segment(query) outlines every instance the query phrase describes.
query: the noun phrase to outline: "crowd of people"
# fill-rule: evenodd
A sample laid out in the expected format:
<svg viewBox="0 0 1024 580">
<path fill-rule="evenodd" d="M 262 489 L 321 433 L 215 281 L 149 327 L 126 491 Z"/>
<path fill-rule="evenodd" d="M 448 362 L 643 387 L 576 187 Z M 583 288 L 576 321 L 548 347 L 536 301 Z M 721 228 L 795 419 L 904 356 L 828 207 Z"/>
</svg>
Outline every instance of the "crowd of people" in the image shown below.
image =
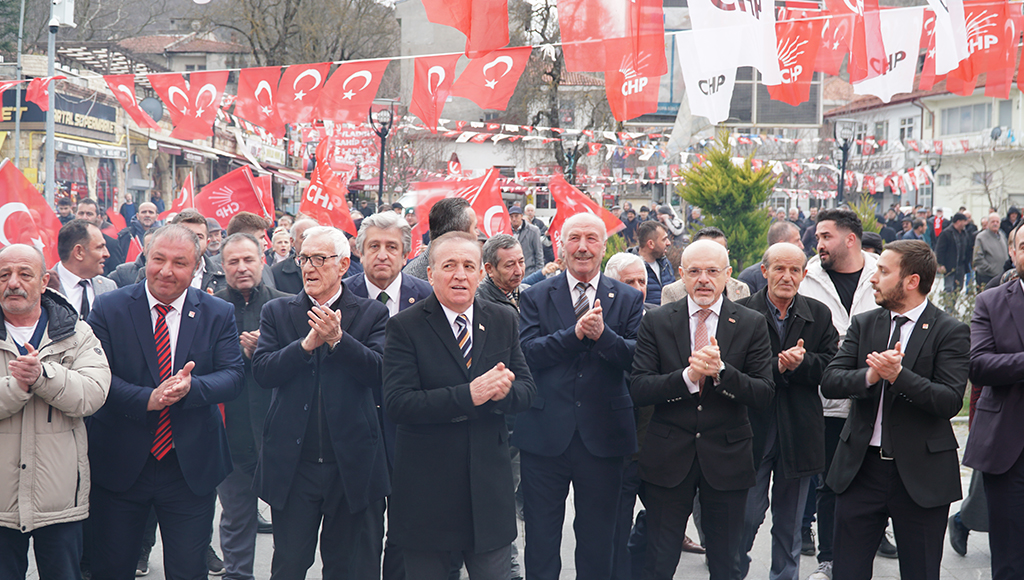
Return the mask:
<svg viewBox="0 0 1024 580">
<path fill-rule="evenodd" d="M 938 580 L 946 529 L 957 552 L 963 555 L 974 512 L 949 515 L 949 504 L 962 498 L 957 443 L 949 420 L 960 411 L 969 377 L 978 403 L 964 462 L 982 474 L 970 489 L 987 517 L 994 579 L 1024 575 L 1024 554 L 1017 549 L 1024 441 L 1014 430 L 1022 409 L 1020 355 L 1024 347 L 1013 312 L 1024 311 L 1024 239 L 1015 207 L 1005 221 L 994 212 L 968 242 L 968 215 L 882 216 L 884 242 L 874 246 L 856 213 L 843 209 L 780 212 L 769 229 L 762 260 L 733 277 L 726 236 L 693 208 L 684 225 L 671 208 L 616 207 L 629 250 L 605 258 L 608 238 L 604 221 L 586 212 L 564 220 L 560 255 L 545 257 L 545 225 L 532 206 L 510 208 L 513 232 L 480 239 L 474 209 L 462 198 L 446 198 L 430 209 L 426 250 L 408 262 L 416 216 L 400 207 L 357 208 L 358 236 L 285 215 L 276 224 L 244 211 L 222 226 L 192 209 L 159 223 L 155 204 L 142 202 L 117 238 L 109 236 L 95 202 L 83 199 L 57 235 L 60 262 L 48 270 L 38 249 L 16 244 L 0 250 L 0 350 L 8 369 L 0 390 L 0 445 L 8 481 L 0 490 L 0 577 L 25 578 L 31 538 L 40 579 L 122 580 L 146 574 L 157 527 L 161 533 L 166 578 L 194 580 L 217 572 L 233 579 L 252 579 L 258 531 L 273 533 L 272 579 L 304 579 L 320 546 L 324 578 L 444 580 L 465 569 L 473 580 L 559 579 L 566 500 L 573 489 L 576 575 L 582 579 L 669 580 L 685 552 L 704 555 L 711 580 L 746 578 L 754 539 L 771 508 L 771 579 L 798 580 L 801 553 L 818 556 L 812 580 L 865 580 L 877 553 L 897 553 L 903 579 Z M 939 274 L 952 292 L 970 272 L 993 289 L 979 295 L 970 328 L 927 300 Z M 211 548 L 216 501 L 222 561 Z M 134 261 L 116 264 L 134 242 L 145 249 Z M 517 517 L 524 521 L 525 552 L 516 550 Z M 259 515 L 260 499 L 270 505 L 270 523 Z M 891 519 L 896 546 L 887 545 L 885 530 Z"/>
</svg>

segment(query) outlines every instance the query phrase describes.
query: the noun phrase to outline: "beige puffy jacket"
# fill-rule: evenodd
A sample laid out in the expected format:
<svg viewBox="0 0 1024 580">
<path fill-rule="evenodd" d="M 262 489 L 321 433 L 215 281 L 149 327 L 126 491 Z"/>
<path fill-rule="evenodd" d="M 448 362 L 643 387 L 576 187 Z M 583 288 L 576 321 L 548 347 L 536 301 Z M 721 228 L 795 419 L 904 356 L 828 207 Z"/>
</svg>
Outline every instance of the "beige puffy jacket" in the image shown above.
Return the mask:
<svg viewBox="0 0 1024 580">
<path fill-rule="evenodd" d="M 18 356 L 18 351 L 3 325 L 0 311 L 0 384 L 0 526 L 27 532 L 47 525 L 82 520 L 88 517 L 90 482 L 86 429 L 82 418 L 96 412 L 105 402 L 111 377 L 106 358 L 99 341 L 85 322 L 78 321 L 78 315 L 62 296 L 48 289 L 41 298 L 48 315 L 47 329 L 40 343 L 42 375 L 25 393 L 14 379 L 6 374 L 7 364 Z"/>
</svg>

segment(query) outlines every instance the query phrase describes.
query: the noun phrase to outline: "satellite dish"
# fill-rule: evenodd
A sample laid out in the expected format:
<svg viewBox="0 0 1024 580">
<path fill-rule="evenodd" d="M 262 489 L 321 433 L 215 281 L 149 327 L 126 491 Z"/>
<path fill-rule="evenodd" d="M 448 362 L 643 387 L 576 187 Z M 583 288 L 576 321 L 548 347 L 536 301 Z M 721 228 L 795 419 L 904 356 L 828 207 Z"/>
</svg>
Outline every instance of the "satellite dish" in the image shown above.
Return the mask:
<svg viewBox="0 0 1024 580">
<path fill-rule="evenodd" d="M 163 104 L 159 99 L 152 97 L 147 97 L 139 103 L 140 108 L 148 114 L 154 121 L 159 122 L 163 115 Z"/>
<path fill-rule="evenodd" d="M 995 141 L 999 139 L 1002 133 L 1002 131 L 1001 127 L 994 127 L 991 132 L 991 138 L 994 142 Z"/>
</svg>

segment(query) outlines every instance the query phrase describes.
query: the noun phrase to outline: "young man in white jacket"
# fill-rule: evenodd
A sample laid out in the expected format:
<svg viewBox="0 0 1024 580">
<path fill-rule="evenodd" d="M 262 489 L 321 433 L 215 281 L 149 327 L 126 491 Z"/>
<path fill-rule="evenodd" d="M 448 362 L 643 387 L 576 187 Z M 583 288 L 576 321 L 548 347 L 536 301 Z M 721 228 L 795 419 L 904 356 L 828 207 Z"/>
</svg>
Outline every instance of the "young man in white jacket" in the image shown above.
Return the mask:
<svg viewBox="0 0 1024 580">
<path fill-rule="evenodd" d="M 861 249 L 862 225 L 856 213 L 849 210 L 828 209 L 819 212 L 816 225 L 817 255 L 808 260 L 806 276 L 799 289 L 799 294 L 822 301 L 831 310 L 833 323 L 842 341 L 854 315 L 877 308 L 870 279 L 876 270 L 877 256 Z M 818 556 L 819 566 L 808 580 L 831 580 L 835 501 L 835 494 L 824 482 L 850 408 L 849 400 L 822 399 L 825 422 L 825 437 L 826 459 L 825 472 L 819 476 L 820 482 L 816 495 L 819 547 Z"/>
</svg>

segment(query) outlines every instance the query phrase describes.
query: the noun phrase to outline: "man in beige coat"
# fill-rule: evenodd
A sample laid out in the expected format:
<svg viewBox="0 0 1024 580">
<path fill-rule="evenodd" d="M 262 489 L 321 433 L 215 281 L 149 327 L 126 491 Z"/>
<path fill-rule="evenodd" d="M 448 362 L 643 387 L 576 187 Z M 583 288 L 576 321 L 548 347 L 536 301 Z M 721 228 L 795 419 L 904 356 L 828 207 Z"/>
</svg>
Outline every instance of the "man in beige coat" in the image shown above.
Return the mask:
<svg viewBox="0 0 1024 580">
<path fill-rule="evenodd" d="M 32 538 L 40 580 L 79 579 L 83 537 L 82 521 L 88 517 L 90 481 L 85 424 L 82 418 L 93 414 L 105 403 L 111 376 L 99 339 L 62 295 L 46 288 L 49 279 L 41 252 L 31 246 L 15 244 L 0 251 L 0 389 L 0 579 L 24 579 L 27 571 L 29 539 Z"/>
</svg>

